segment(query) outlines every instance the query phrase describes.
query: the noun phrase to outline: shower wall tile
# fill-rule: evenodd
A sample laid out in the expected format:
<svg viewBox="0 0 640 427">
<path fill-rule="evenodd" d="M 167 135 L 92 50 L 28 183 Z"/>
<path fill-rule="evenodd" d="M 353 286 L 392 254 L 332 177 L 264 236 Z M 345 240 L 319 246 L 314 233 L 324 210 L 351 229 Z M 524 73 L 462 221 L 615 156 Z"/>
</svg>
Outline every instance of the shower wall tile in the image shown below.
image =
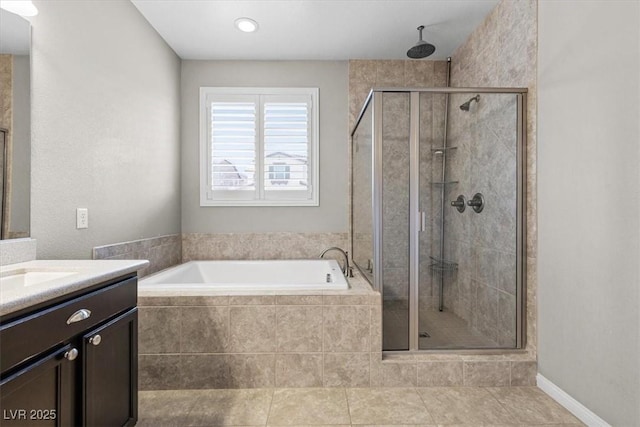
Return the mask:
<svg viewBox="0 0 640 427">
<path fill-rule="evenodd" d="M 182 262 L 194 260 L 234 260 L 287 259 L 309 259 L 318 258 L 322 251 L 332 246 L 336 246 L 347 250 L 349 246 L 348 233 L 307 233 L 276 232 L 272 233 L 221 233 L 217 234 L 189 233 L 182 234 Z"/>
<path fill-rule="evenodd" d="M 385 87 L 401 87 L 406 85 L 405 80 L 404 63 L 408 61 L 380 60 L 376 60 L 376 86 Z"/>
<path fill-rule="evenodd" d="M 143 269 L 139 271 L 138 276 L 142 277 L 170 267 L 180 263 L 182 255 L 182 239 L 180 234 L 173 234 L 162 236 L 126 242 L 116 243 L 93 248 L 93 259 L 145 259 L 149 261 L 149 265 Z"/>
<path fill-rule="evenodd" d="M 432 87 L 436 81 L 435 70 L 435 64 L 443 61 L 404 61 L 404 78 L 403 85 L 409 87 Z"/>
<path fill-rule="evenodd" d="M 473 213 L 464 220 L 455 215 L 446 217 L 446 232 L 452 239 L 467 242 L 471 248 L 473 263 L 471 270 L 465 271 L 467 267 L 460 264 L 457 282 L 459 299 L 465 294 L 460 277 L 474 277 L 473 286 L 477 296 L 473 306 L 475 310 L 472 320 L 473 327 L 487 333 L 492 323 L 496 329 L 494 335 L 501 345 L 513 344 L 514 336 L 516 280 L 515 261 L 515 189 L 513 185 L 515 174 L 515 110 L 513 97 L 481 95 L 480 103 L 472 103 L 471 111 L 463 112 L 456 108 L 451 109 L 449 134 L 453 145 L 460 147 L 450 159 L 451 179 L 460 180 L 455 192 L 470 196 L 479 191 L 484 194 L 487 206 L 480 216 Z M 527 117 L 526 175 L 527 192 L 526 197 L 527 303 L 527 351 L 535 357 L 535 335 L 536 255 L 537 247 L 536 232 L 536 89 L 537 9 L 535 0 L 512 1 L 503 0 L 461 46 L 452 54 L 451 85 L 455 87 L 524 87 L 528 89 Z M 465 303 L 453 302 L 454 312 L 464 319 L 467 315 Z M 465 102 L 470 97 L 451 95 L 453 106 Z"/>
<path fill-rule="evenodd" d="M 516 343 L 516 296 L 504 292 L 498 291 L 498 298 L 497 341 L 498 345 L 506 347 L 515 347 Z"/>
</svg>

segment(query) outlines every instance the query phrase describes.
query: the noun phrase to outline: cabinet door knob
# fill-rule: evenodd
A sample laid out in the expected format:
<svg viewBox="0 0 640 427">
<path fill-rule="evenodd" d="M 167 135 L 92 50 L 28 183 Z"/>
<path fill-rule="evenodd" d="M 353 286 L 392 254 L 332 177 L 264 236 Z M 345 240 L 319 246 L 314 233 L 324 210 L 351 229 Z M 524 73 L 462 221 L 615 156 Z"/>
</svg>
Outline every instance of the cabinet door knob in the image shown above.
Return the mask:
<svg viewBox="0 0 640 427">
<path fill-rule="evenodd" d="M 99 345 L 101 342 L 101 336 L 98 334 L 95 335 L 89 338 L 89 343 L 95 346 Z"/>
<path fill-rule="evenodd" d="M 72 348 L 72 349 L 66 352 L 65 351 L 64 358 L 70 361 L 72 361 L 76 359 L 78 355 L 78 351 L 76 348 Z"/>
<path fill-rule="evenodd" d="M 91 316 L 91 311 L 87 309 L 80 309 L 70 316 L 66 322 L 68 324 L 74 323 L 87 319 Z"/>
</svg>

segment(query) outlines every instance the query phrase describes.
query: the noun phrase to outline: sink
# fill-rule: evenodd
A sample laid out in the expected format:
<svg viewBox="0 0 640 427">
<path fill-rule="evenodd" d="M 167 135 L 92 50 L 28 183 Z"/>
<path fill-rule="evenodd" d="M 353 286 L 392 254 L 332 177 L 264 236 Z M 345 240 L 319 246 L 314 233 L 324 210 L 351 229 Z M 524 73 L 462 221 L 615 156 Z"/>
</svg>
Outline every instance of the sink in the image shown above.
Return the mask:
<svg viewBox="0 0 640 427">
<path fill-rule="evenodd" d="M 22 270 L 6 276 L 1 277 L 0 281 L 3 287 L 6 286 L 26 287 L 35 285 L 69 276 L 78 273 L 71 271 L 26 271 Z"/>
</svg>

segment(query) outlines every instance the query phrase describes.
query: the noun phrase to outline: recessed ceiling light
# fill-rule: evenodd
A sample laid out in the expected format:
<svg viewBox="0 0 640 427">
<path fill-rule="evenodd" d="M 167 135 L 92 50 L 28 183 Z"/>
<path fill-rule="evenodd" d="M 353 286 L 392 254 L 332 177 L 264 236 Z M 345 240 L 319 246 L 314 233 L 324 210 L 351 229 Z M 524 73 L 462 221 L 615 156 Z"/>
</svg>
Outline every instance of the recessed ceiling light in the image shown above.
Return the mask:
<svg viewBox="0 0 640 427">
<path fill-rule="evenodd" d="M 38 14 L 38 10 L 31 0 L 0 0 L 0 8 L 19 15 L 22 16 L 34 16 Z"/>
<path fill-rule="evenodd" d="M 254 20 L 249 18 L 243 17 L 235 20 L 235 26 L 241 31 L 249 33 L 254 32 L 256 31 L 258 27 L 258 23 Z"/>
</svg>

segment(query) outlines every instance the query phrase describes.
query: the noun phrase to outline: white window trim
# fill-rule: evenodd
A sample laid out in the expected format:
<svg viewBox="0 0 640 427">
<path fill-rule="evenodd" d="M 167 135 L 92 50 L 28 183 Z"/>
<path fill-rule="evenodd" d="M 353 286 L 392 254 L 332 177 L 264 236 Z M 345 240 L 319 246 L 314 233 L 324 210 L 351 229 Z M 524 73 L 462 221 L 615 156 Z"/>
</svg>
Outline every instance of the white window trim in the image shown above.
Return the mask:
<svg viewBox="0 0 640 427">
<path fill-rule="evenodd" d="M 199 143 L 200 149 L 199 157 L 200 169 L 200 207 L 219 206 L 307 206 L 319 206 L 319 95 L 319 88 L 267 88 L 245 87 L 201 87 L 199 104 L 200 112 L 200 139 Z M 212 199 L 211 194 L 210 176 L 211 172 L 211 162 L 210 143 L 206 100 L 208 95 L 306 95 L 311 97 L 310 132 L 310 159 L 309 163 L 311 183 L 309 183 L 312 197 L 303 199 L 287 198 L 287 193 L 281 194 L 274 193 L 271 199 L 257 199 L 253 198 L 249 200 L 235 199 Z M 258 130 L 260 139 L 257 156 L 261 163 L 256 165 L 256 173 L 262 173 L 263 161 L 262 157 L 263 143 L 262 117 L 259 117 Z M 264 189 L 258 188 L 258 192 L 262 193 Z"/>
</svg>

